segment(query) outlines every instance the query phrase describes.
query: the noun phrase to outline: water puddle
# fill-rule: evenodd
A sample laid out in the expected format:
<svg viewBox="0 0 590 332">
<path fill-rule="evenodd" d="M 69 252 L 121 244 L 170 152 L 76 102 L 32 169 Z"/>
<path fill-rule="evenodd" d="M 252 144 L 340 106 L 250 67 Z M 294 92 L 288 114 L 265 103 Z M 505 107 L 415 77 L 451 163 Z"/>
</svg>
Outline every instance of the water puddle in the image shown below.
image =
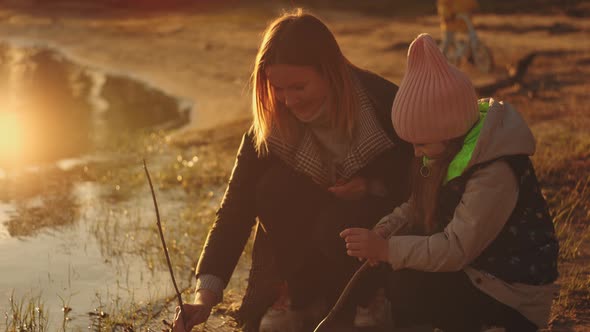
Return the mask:
<svg viewBox="0 0 590 332">
<path fill-rule="evenodd" d="M 155 225 L 155 216 L 150 194 L 141 165 L 142 158 L 147 158 L 158 191 L 162 216 L 177 275 L 181 285 L 189 285 L 193 273 L 178 266 L 193 264 L 203 240 L 216 202 L 221 194 L 222 182 L 190 190 L 190 169 L 208 161 L 194 151 L 175 151 L 166 144 L 166 130 L 184 125 L 188 120 L 190 102 L 168 95 L 153 87 L 126 77 L 76 65 L 55 52 L 41 47 L 17 47 L 0 43 L 0 314 L 0 330 L 4 330 L 11 314 L 17 310 L 9 300 L 25 302 L 37 298 L 48 318 L 49 330 L 63 329 L 65 323 L 69 330 L 87 330 L 91 325 L 98 329 L 89 312 L 113 313 L 118 310 L 146 309 L 173 292 Z"/>
<path fill-rule="evenodd" d="M 0 43 L 0 169 L 73 157 L 103 148 L 112 133 L 150 127 L 169 128 L 186 124 L 191 103 L 171 96 L 157 89 L 121 75 L 111 75 L 95 69 L 82 67 L 70 62 L 53 51 L 37 47 L 15 47 Z"/>
</svg>

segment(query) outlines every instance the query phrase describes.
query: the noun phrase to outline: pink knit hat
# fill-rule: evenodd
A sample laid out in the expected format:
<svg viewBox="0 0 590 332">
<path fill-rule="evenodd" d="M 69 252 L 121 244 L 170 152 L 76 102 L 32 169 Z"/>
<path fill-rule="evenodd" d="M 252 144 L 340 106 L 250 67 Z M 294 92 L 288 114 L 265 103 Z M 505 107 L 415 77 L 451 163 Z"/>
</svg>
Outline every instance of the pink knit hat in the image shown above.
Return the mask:
<svg viewBox="0 0 590 332">
<path fill-rule="evenodd" d="M 409 142 L 419 144 L 440 142 L 466 134 L 479 118 L 476 92 L 469 78 L 455 67 L 449 64 L 431 36 L 427 34 L 421 34 L 410 45 L 408 53 L 407 71 L 401 83 L 392 107 L 392 119 L 394 127 L 399 137 Z"/>
</svg>

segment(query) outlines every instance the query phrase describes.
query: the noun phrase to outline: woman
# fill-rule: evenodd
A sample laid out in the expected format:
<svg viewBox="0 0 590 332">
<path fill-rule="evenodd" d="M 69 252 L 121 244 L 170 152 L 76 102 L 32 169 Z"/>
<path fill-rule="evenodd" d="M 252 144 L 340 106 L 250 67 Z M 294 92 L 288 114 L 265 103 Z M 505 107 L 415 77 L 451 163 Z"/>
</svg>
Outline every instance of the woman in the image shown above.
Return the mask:
<svg viewBox="0 0 590 332">
<path fill-rule="evenodd" d="M 477 100 L 475 90 L 467 76 L 448 63 L 431 37 L 425 33 L 413 41 L 408 52 L 408 67 L 392 109 L 393 126 L 401 138 L 412 143 L 418 162 L 415 168 L 411 199 L 382 219 L 373 231 L 356 228 L 345 229 L 341 234 L 346 243 L 347 253 L 351 256 L 386 262 L 391 265 L 389 294 L 395 324 L 400 326 L 421 323 L 430 323 L 446 331 L 479 331 L 484 326 L 502 327 L 507 331 L 534 331 L 546 325 L 556 289 L 558 246 L 552 221 L 529 158 L 535 151 L 534 138 L 521 116 L 508 104 L 491 99 Z"/>
<path fill-rule="evenodd" d="M 195 303 L 185 305 L 186 325 L 179 314 L 174 324 L 177 331 L 187 330 L 207 320 L 212 306 L 218 303 L 258 217 L 253 263 L 249 285 L 240 314 L 245 323 L 255 325 L 279 292 L 274 286 L 286 282 L 283 292 L 289 298 L 276 301 L 286 305 L 282 310 L 276 305 L 266 313 L 263 323 L 268 325 L 287 320 L 293 327 L 274 329 L 285 331 L 304 327 L 297 324 L 318 320 L 323 313 L 308 314 L 310 309 L 323 300 L 329 305 L 334 301 L 358 265 L 358 261 L 344 254 L 338 234 L 343 227 L 372 227 L 382 215 L 405 200 L 409 194 L 408 174 L 412 147 L 398 139 L 391 125 L 388 114 L 398 87 L 384 79 L 354 66 L 343 55 L 332 33 L 319 19 L 300 11 L 282 15 L 268 26 L 258 52 L 252 76 L 252 97 L 253 125 L 243 138 L 228 187 L 207 240 L 196 270 L 197 281 Z M 278 279 L 268 278 L 268 273 L 275 267 Z M 258 295 L 270 290 L 271 296 Z"/>
</svg>

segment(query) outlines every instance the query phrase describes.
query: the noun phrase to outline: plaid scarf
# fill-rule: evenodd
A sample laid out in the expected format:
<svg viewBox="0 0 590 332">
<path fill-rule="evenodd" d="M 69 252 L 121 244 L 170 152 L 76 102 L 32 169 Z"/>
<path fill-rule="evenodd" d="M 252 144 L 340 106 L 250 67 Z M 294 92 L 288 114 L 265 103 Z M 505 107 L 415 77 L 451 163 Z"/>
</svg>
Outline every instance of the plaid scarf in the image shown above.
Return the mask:
<svg viewBox="0 0 590 332">
<path fill-rule="evenodd" d="M 305 127 L 300 140 L 294 144 L 288 144 L 281 137 L 277 130 L 273 130 L 268 139 L 270 152 L 277 156 L 288 165 L 292 166 L 295 170 L 312 178 L 314 182 L 326 187 L 333 185 L 336 180 L 348 180 L 358 171 L 367 165 L 377 156 L 388 149 L 393 148 L 394 144 L 382 128 L 377 118 L 374 104 L 370 100 L 366 91 L 356 79 L 355 90 L 359 97 L 360 107 L 358 120 L 348 153 L 341 163 L 336 164 L 334 168 L 327 164 L 326 159 L 322 154 L 322 149 L 310 129 Z M 336 179 L 334 179 L 331 169 L 335 170 Z"/>
</svg>

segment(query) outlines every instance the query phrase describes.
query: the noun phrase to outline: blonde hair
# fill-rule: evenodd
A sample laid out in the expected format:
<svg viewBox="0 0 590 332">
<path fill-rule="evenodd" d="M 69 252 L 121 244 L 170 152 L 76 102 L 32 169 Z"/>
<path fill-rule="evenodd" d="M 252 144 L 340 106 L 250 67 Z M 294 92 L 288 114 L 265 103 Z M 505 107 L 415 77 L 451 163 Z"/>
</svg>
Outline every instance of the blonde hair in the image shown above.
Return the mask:
<svg viewBox="0 0 590 332">
<path fill-rule="evenodd" d="M 275 97 L 266 75 L 265 69 L 274 64 L 283 64 L 314 67 L 328 82 L 331 89 L 330 97 L 332 102 L 329 116 L 332 126 L 352 137 L 359 107 L 359 100 L 356 90 L 352 71 L 355 67 L 344 57 L 332 33 L 319 19 L 309 14 L 304 13 L 302 9 L 298 9 L 293 12 L 284 14 L 275 20 L 267 27 L 257 54 L 252 75 L 252 100 L 253 126 L 256 150 L 260 156 L 268 153 L 268 146 L 267 142 L 272 130 L 276 129 L 281 138 L 287 143 L 293 144 L 299 137 L 299 126 L 297 121 Z"/>
</svg>

